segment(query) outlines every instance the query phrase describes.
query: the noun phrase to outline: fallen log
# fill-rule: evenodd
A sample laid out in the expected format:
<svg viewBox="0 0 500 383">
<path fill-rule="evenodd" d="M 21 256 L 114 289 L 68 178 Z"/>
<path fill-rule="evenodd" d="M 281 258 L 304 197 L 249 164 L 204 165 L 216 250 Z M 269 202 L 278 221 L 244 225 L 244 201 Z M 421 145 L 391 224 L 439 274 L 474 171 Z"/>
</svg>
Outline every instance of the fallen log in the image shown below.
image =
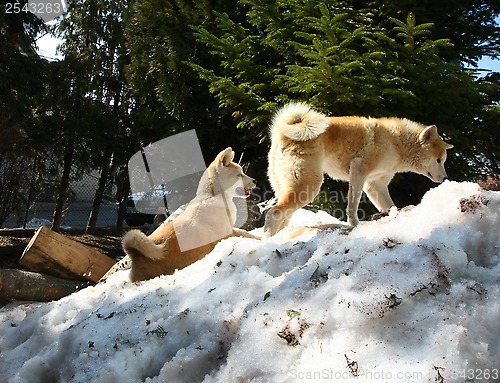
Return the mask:
<svg viewBox="0 0 500 383">
<path fill-rule="evenodd" d="M 45 302 L 57 300 L 74 292 L 93 284 L 87 281 L 71 281 L 37 273 L 13 269 L 0 269 L 0 299 L 11 300 L 36 301 L 41 301 Z"/>
<path fill-rule="evenodd" d="M 28 269 L 66 279 L 74 279 L 78 277 L 83 277 L 91 281 L 96 282 L 116 263 L 116 261 L 94 249 L 44 227 L 40 227 L 36 232 L 28 244 L 21 257 L 19 263 Z"/>
</svg>

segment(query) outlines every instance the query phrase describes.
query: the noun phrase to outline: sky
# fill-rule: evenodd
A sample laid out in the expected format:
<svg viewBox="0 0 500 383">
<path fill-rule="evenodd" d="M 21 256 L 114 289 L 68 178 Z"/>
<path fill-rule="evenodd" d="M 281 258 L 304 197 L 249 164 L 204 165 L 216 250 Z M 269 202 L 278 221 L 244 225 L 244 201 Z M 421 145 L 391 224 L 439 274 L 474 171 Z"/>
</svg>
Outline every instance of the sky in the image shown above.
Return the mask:
<svg viewBox="0 0 500 383">
<path fill-rule="evenodd" d="M 491 70 L 491 71 L 500 72 L 500 59 L 494 59 L 489 57 L 485 57 L 478 62 L 478 67 Z"/>
<path fill-rule="evenodd" d="M 49 34 L 45 34 L 36 41 L 37 46 L 39 55 L 45 58 L 51 60 L 60 59 L 63 57 L 56 54 L 56 50 L 57 46 L 61 43 L 61 40 L 54 37 Z"/>
</svg>

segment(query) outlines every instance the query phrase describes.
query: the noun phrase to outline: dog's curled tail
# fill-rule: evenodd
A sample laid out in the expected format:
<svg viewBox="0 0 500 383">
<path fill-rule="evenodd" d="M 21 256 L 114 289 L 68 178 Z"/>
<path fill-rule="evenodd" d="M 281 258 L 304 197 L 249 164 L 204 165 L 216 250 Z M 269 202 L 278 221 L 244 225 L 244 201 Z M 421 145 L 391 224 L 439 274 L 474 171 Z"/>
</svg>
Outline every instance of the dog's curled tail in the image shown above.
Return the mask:
<svg viewBox="0 0 500 383">
<path fill-rule="evenodd" d="M 124 236 L 122 240 L 122 246 L 126 254 L 130 256 L 133 260 L 138 257 L 144 257 L 148 258 L 152 260 L 157 260 L 163 258 L 163 250 L 161 246 L 157 245 L 142 232 L 139 230 L 135 229 L 127 232 Z"/>
<path fill-rule="evenodd" d="M 274 117 L 271 126 L 271 134 L 273 138 L 276 133 L 281 134 L 290 139 L 297 141 L 305 141 L 313 139 L 325 132 L 329 125 L 329 118 L 325 115 L 314 110 L 308 105 L 304 103 L 290 103 L 279 110 Z"/>
</svg>

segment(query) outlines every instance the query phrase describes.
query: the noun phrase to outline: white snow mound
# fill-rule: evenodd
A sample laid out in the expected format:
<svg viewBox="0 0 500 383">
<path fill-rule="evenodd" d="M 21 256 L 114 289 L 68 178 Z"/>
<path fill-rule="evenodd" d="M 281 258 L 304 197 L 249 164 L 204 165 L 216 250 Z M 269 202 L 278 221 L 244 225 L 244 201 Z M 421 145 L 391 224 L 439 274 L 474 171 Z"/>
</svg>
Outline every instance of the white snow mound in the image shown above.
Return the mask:
<svg viewBox="0 0 500 383">
<path fill-rule="evenodd" d="M 55 302 L 19 305 L 0 309 L 0 382 L 67 382 L 207 382 L 371 382 L 498 381 L 500 353 L 500 287 L 499 236 L 500 192 L 489 192 L 472 183 L 445 182 L 427 193 L 417 207 L 395 211 L 379 221 L 363 222 L 351 232 L 345 228 L 320 231 L 288 228 L 266 242 L 235 237 L 223 241 L 204 259 L 174 274 L 135 284 L 127 281 L 127 271 L 119 272 L 107 283 L 87 288 Z M 300 209 L 292 221 L 301 226 L 337 222 L 324 212 L 316 214 Z"/>
</svg>

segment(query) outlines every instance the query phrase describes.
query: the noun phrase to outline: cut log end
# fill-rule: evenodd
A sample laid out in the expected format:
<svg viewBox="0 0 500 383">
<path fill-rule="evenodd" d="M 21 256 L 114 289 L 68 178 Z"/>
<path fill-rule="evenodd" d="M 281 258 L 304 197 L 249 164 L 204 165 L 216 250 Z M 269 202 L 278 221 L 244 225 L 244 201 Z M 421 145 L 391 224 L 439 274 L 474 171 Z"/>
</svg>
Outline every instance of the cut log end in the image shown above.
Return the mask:
<svg viewBox="0 0 500 383">
<path fill-rule="evenodd" d="M 66 279 L 75 279 L 75 277 L 83 277 L 91 281 L 96 282 L 117 262 L 114 259 L 102 254 L 93 248 L 86 246 L 67 237 L 42 226 L 36 232 L 28 244 L 21 257 L 19 263 L 28 269 Z"/>
</svg>

